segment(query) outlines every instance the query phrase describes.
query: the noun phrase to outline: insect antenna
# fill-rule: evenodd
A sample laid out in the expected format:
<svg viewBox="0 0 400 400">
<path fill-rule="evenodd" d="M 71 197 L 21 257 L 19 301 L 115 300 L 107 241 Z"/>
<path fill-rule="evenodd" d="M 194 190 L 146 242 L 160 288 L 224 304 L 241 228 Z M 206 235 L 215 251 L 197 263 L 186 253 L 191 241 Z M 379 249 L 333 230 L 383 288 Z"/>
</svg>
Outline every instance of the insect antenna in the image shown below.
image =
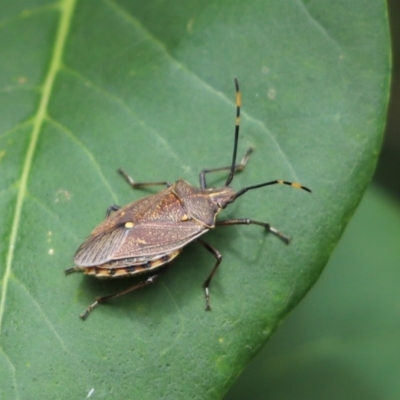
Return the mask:
<svg viewBox="0 0 400 400">
<path fill-rule="evenodd" d="M 297 189 L 301 189 L 311 193 L 310 189 L 298 183 L 281 180 L 280 179 L 278 180 L 270 181 L 255 185 L 246 187 L 236 192 L 232 200 L 236 200 L 237 198 L 245 193 L 250 190 L 256 189 L 262 187 L 277 184 L 283 184 L 291 186 Z"/>
<path fill-rule="evenodd" d="M 235 130 L 234 145 L 232 161 L 230 172 L 230 173 L 226 181 L 225 186 L 228 186 L 232 181 L 234 176 L 235 170 L 238 142 L 239 136 L 240 118 L 241 96 L 239 88 L 239 84 L 237 78 L 234 79 L 236 91 L 236 109 Z"/>
</svg>

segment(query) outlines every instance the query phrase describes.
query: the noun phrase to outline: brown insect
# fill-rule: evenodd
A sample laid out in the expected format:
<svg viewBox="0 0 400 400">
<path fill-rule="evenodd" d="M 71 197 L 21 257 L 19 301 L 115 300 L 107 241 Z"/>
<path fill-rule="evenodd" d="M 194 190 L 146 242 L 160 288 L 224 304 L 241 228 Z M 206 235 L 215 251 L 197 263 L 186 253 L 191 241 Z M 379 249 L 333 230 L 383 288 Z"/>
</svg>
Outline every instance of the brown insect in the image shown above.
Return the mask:
<svg viewBox="0 0 400 400">
<path fill-rule="evenodd" d="M 299 184 L 282 180 L 275 180 L 247 187 L 237 191 L 229 186 L 236 172 L 243 170 L 253 149 L 249 148 L 240 163 L 236 164 L 240 119 L 241 96 L 237 79 L 235 79 L 236 95 L 236 115 L 234 143 L 232 162 L 230 166 L 202 170 L 199 176 L 200 188 L 195 188 L 182 179 L 172 184 L 165 182 L 155 182 L 137 183 L 121 169 L 117 170 L 134 189 L 157 185 L 165 185 L 166 189 L 156 194 L 146 197 L 122 207 L 112 205 L 107 209 L 106 218 L 91 234 L 78 249 L 74 257 L 75 267 L 65 270 L 67 274 L 74 272 L 80 272 L 100 278 L 116 278 L 145 274 L 146 278 L 121 292 L 97 298 L 80 316 L 84 320 L 97 305 L 153 283 L 166 268 L 166 264 L 176 258 L 187 244 L 197 239 L 216 259 L 215 265 L 203 285 L 206 303 L 206 309 L 211 311 L 209 285 L 223 257 L 217 250 L 199 237 L 217 226 L 242 225 L 259 225 L 289 244 L 289 238 L 267 223 L 248 219 L 230 219 L 222 221 L 215 221 L 220 211 L 248 191 L 270 185 L 283 184 L 311 192 L 309 189 Z M 223 188 L 207 188 L 206 173 L 229 170 L 229 175 Z"/>
</svg>

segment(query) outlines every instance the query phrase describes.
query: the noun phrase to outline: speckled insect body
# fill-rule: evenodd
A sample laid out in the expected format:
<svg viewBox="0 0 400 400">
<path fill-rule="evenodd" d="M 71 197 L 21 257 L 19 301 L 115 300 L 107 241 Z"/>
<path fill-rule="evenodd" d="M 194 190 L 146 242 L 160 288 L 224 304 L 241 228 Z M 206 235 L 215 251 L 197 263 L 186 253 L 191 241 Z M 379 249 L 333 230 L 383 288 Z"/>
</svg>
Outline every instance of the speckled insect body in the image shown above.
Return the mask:
<svg viewBox="0 0 400 400">
<path fill-rule="evenodd" d="M 299 184 L 281 180 L 276 180 L 246 187 L 238 191 L 229 186 L 236 172 L 243 170 L 252 151 L 248 149 L 241 162 L 236 165 L 236 158 L 239 134 L 240 110 L 241 100 L 238 83 L 235 78 L 236 92 L 236 117 L 234 147 L 231 166 L 203 170 L 200 174 L 200 188 L 194 187 L 184 180 L 179 180 L 173 184 L 166 182 L 155 182 L 137 183 L 120 168 L 119 172 L 134 189 L 157 185 L 166 185 L 166 189 L 156 194 L 146 197 L 122 207 L 113 205 L 108 208 L 105 220 L 96 228 L 77 250 L 74 259 L 75 267 L 66 270 L 66 273 L 80 272 L 100 278 L 113 278 L 146 275 L 141 281 L 121 292 L 107 296 L 97 298 L 80 316 L 84 320 L 98 304 L 148 285 L 154 283 L 167 264 L 177 257 L 187 244 L 196 240 L 206 248 L 216 259 L 216 263 L 203 285 L 206 302 L 206 311 L 211 309 L 210 302 L 209 285 L 223 257 L 218 251 L 199 237 L 217 226 L 242 225 L 258 224 L 288 243 L 289 239 L 268 223 L 247 219 L 235 219 L 215 221 L 219 212 L 249 190 L 275 184 L 284 184 L 309 191 L 309 189 Z M 207 188 L 206 173 L 229 170 L 229 175 L 224 186 L 219 188 Z"/>
</svg>

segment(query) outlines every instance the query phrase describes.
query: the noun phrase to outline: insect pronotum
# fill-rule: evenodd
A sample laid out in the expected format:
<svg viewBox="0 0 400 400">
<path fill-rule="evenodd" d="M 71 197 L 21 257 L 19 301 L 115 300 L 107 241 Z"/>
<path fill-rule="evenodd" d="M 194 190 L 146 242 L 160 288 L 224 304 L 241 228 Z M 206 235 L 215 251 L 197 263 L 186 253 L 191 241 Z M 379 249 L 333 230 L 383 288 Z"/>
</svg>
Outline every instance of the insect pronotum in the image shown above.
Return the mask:
<svg viewBox="0 0 400 400">
<path fill-rule="evenodd" d="M 172 184 L 164 181 L 137 183 L 122 169 L 117 170 L 134 190 L 150 186 L 167 186 L 161 192 L 148 196 L 122 207 L 115 205 L 108 207 L 105 219 L 80 246 L 74 256 L 75 267 L 67 269 L 65 273 L 80 272 L 100 278 L 112 278 L 145 275 L 142 280 L 120 292 L 98 298 L 79 316 L 85 320 L 90 312 L 99 304 L 154 283 L 170 262 L 179 255 L 183 248 L 189 243 L 196 240 L 215 257 L 216 261 L 213 268 L 203 284 L 206 306 L 206 310 L 211 310 L 209 286 L 222 260 L 222 255 L 212 246 L 199 237 L 217 226 L 244 225 L 260 225 L 288 244 L 290 239 L 268 223 L 245 218 L 216 221 L 218 213 L 248 191 L 266 186 L 277 184 L 287 185 L 310 192 L 311 190 L 299 184 L 279 179 L 245 187 L 237 191 L 229 186 L 236 172 L 243 170 L 253 149 L 249 148 L 240 163 L 236 164 L 239 134 L 241 97 L 238 81 L 235 77 L 236 97 L 236 114 L 232 163 L 228 166 L 202 170 L 199 175 L 200 188 L 194 187 L 184 180 L 179 180 Z M 230 171 L 224 186 L 219 188 L 207 188 L 206 174 L 218 171 Z"/>
</svg>

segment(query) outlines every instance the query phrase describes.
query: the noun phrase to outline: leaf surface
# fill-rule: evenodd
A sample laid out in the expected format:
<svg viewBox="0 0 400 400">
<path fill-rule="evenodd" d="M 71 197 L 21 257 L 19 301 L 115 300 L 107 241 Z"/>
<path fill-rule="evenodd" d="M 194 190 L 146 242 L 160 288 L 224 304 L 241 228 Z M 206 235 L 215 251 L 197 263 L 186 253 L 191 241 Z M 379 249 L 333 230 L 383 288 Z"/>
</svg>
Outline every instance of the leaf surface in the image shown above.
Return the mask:
<svg viewBox="0 0 400 400">
<path fill-rule="evenodd" d="M 384 1 L 327 2 L 295 1 L 174 1 L 82 0 L 3 2 L 0 24 L 0 52 L 4 61 L 0 66 L 0 208 L 1 222 L 0 375 L 3 398 L 80 398 L 130 398 L 153 399 L 220 398 L 239 373 L 270 336 L 285 315 L 299 302 L 320 274 L 372 175 L 380 145 L 388 95 L 389 73 L 389 40 Z M 200 170 L 230 164 L 235 109 L 233 77 L 239 78 L 243 100 L 239 157 L 251 146 L 256 149 L 244 171 L 232 183 L 236 189 L 278 178 L 300 182 L 313 190 L 313 194 L 278 186 L 251 191 L 229 207 L 221 218 L 251 218 L 268 222 L 293 239 L 289 246 L 255 226 L 222 227 L 206 235 L 206 240 L 223 254 L 223 262 L 211 285 L 212 312 L 204 313 L 204 296 L 201 286 L 216 260 L 196 243 L 189 245 L 167 273 L 155 285 L 98 308 L 84 324 L 77 315 L 98 296 L 127 288 L 129 281 L 106 282 L 75 275 L 63 277 L 63 269 L 71 267 L 74 250 L 103 218 L 109 204 L 123 205 L 155 191 L 132 191 L 115 171 L 121 166 L 138 181 L 173 181 L 182 177 L 196 186 Z M 225 174 L 209 176 L 210 185 L 223 185 Z"/>
</svg>

